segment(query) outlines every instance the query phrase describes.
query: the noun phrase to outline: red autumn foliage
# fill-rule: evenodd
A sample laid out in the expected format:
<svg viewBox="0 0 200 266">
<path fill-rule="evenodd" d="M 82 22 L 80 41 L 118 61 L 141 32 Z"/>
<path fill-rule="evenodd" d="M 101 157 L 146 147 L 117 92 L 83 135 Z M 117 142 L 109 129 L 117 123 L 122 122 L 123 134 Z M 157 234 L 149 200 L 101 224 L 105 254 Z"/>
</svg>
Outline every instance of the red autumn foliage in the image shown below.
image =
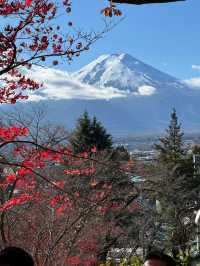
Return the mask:
<svg viewBox="0 0 200 266">
<path fill-rule="evenodd" d="M 3 212 L 12 208 L 15 206 L 17 206 L 31 201 L 35 199 L 34 198 L 33 195 L 29 195 L 25 193 L 23 194 L 22 194 L 18 196 L 14 197 L 11 199 L 7 201 L 0 207 L 0 211 Z"/>
<path fill-rule="evenodd" d="M 70 62 L 73 58 L 78 56 L 83 52 L 88 50 L 90 46 L 112 27 L 107 24 L 101 33 L 88 32 L 81 32 L 75 28 L 75 23 L 70 22 L 61 26 L 58 19 L 61 15 L 63 20 L 68 20 L 68 16 L 72 9 L 71 5 L 71 1 L 64 0 L 62 7 L 59 2 L 48 0 L 3 0 L 0 4 L 0 18 L 2 29 L 0 33 L 0 77 L 1 81 L 0 96 L 0 103 L 9 103 L 13 104 L 20 100 L 25 100 L 29 97 L 24 92 L 27 90 L 36 90 L 42 85 L 32 79 L 30 73 L 31 68 L 35 65 L 43 63 L 57 65 L 62 61 Z"/>
<path fill-rule="evenodd" d="M 133 184 L 130 184 L 130 178 L 120 167 L 116 169 L 116 164 L 104 159 L 104 155 L 99 154 L 96 147 L 75 156 L 67 145 L 57 145 L 52 148 L 51 144 L 45 145 L 30 140 L 28 127 L 11 126 L 13 127 L 0 127 L 0 165 L 1 169 L 0 190 L 0 240 L 1 246 L 8 245 L 18 245 L 32 251 L 37 266 L 75 265 L 97 265 L 100 260 L 99 255 L 105 247 L 107 237 L 110 233 L 117 239 L 121 237 L 122 231 L 117 222 L 116 212 L 123 211 L 127 204 L 135 199 L 137 192 Z M 28 90 L 36 90 L 42 85 L 31 79 L 30 74 L 34 65 L 51 63 L 56 67 L 61 60 L 69 62 L 76 56 L 85 51 L 108 30 L 108 26 L 100 33 L 86 33 L 75 30 L 75 23 L 70 21 L 63 26 L 56 20 L 61 14 L 66 21 L 72 9 L 71 1 L 64 0 L 61 9 L 57 2 L 48 0 L 2 0 L 0 4 L 0 18 L 2 22 L 2 30 L 0 34 L 0 103 L 9 103 L 14 104 L 19 100 L 26 100 L 28 96 L 24 93 Z M 120 15 L 115 6 L 111 5 L 113 15 Z M 130 190 L 135 193 L 131 201 L 128 195 Z M 126 185 L 122 187 L 119 180 L 125 180 Z M 63 16 L 63 6 L 65 11 Z M 105 215 L 110 215 L 110 219 Z"/>
<path fill-rule="evenodd" d="M 26 136 L 30 133 L 29 132 L 27 128 L 21 128 L 13 126 L 14 127 L 10 127 L 6 128 L 4 127 L 0 128 L 0 139 L 4 140 L 5 141 L 13 141 L 16 137 L 21 136 Z"/>
<path fill-rule="evenodd" d="M 81 260 L 79 256 L 72 256 L 66 259 L 67 264 L 72 265 L 80 265 L 82 261 Z"/>
<path fill-rule="evenodd" d="M 96 169 L 93 167 L 89 167 L 91 168 L 77 169 L 65 169 L 64 172 L 65 174 L 70 175 L 89 175 L 87 176 L 95 174 Z"/>
<path fill-rule="evenodd" d="M 118 168 L 118 173 L 120 177 L 120 182 L 123 180 L 128 184 L 122 187 L 118 182 L 116 168 L 106 162 L 100 160 L 101 156 L 94 147 L 93 153 L 86 153 L 75 156 L 67 146 L 59 145 L 54 149 L 49 146 L 42 146 L 28 140 L 27 129 L 16 127 L 2 127 L 1 131 L 0 149 L 2 157 L 0 157 L 0 165 L 4 166 L 10 173 L 4 174 L 0 182 L 0 193 L 4 195 L 4 199 L 1 203 L 0 210 L 3 216 L 0 215 L 1 224 L 0 229 L 0 238 L 3 243 L 16 244 L 27 248 L 31 250 L 37 246 L 39 250 L 39 254 L 33 255 L 38 265 L 45 265 L 54 266 L 55 261 L 51 261 L 51 257 L 59 261 L 59 265 L 63 264 L 63 260 L 67 261 L 68 265 L 96 265 L 99 260 L 98 255 L 103 247 L 102 244 L 106 240 L 106 235 L 111 233 L 117 238 L 121 236 L 123 232 L 116 223 L 118 213 L 121 213 L 126 203 L 133 202 L 137 193 L 133 185 L 130 185 L 128 175 Z M 30 241 L 27 236 L 21 236 L 24 230 L 31 232 L 32 238 Z M 14 150 L 10 153 L 14 156 L 8 159 L 6 146 L 11 145 L 9 151 Z M 130 190 L 134 193 L 134 197 L 131 202 L 127 195 Z M 9 222 L 4 224 L 5 214 Z M 112 219 L 106 219 L 107 215 L 111 215 Z M 104 174 L 108 178 L 103 180 Z M 118 198 L 119 194 L 121 199 L 120 203 Z M 18 224 L 14 228 L 12 224 Z"/>
</svg>

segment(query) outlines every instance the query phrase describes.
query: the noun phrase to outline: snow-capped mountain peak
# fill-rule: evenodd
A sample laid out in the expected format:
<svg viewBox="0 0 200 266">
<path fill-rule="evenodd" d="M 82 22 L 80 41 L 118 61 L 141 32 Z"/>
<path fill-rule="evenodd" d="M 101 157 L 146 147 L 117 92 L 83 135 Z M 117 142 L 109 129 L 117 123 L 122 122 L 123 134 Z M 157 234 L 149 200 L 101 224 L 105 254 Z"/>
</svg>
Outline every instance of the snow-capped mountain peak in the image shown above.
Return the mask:
<svg viewBox="0 0 200 266">
<path fill-rule="evenodd" d="M 141 86 L 150 86 L 155 88 L 160 87 L 164 82 L 166 88 L 166 83 L 175 84 L 179 87 L 181 86 L 180 82 L 176 79 L 156 69 L 151 66 L 146 64 L 141 61 L 136 59 L 130 55 L 125 53 L 120 54 L 113 54 L 103 55 L 73 74 L 73 77 L 84 83 L 101 87 L 111 87 L 116 88 L 120 90 L 137 94 L 138 90 Z"/>
<path fill-rule="evenodd" d="M 29 100 L 35 102 L 36 105 L 42 101 L 48 104 L 48 118 L 56 123 L 63 122 L 67 114 L 67 124 L 70 128 L 85 109 L 92 115 L 94 115 L 103 122 L 110 132 L 116 134 L 125 134 L 154 132 L 160 132 L 166 128 L 169 118 L 170 111 L 175 107 L 180 115 L 181 121 L 186 129 L 195 131 L 200 130 L 199 116 L 200 110 L 199 100 L 200 96 L 200 90 L 193 90 L 184 83 L 177 79 L 156 69 L 149 65 L 127 54 L 111 54 L 101 56 L 75 73 L 69 74 L 62 70 L 58 70 L 51 68 L 47 68 L 33 67 L 29 73 L 30 77 L 42 84 L 43 82 L 43 87 L 38 90 L 31 93 Z"/>
</svg>

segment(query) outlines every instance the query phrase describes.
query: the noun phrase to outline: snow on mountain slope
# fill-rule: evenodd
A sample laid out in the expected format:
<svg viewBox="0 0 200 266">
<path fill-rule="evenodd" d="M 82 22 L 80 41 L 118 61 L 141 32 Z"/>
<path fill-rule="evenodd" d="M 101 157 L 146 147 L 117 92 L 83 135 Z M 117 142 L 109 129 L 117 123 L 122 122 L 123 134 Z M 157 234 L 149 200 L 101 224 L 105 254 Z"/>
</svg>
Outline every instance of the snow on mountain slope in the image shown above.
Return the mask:
<svg viewBox="0 0 200 266">
<path fill-rule="evenodd" d="M 69 128 L 73 127 L 78 117 L 82 114 L 84 110 L 88 111 L 90 115 L 95 115 L 104 124 L 111 134 L 115 135 L 130 134 L 139 134 L 161 132 L 167 127 L 169 120 L 169 112 L 175 107 L 185 130 L 189 132 L 200 131 L 200 90 L 191 89 L 187 84 L 144 63 L 126 54 L 114 54 L 112 55 L 103 55 L 98 58 L 75 73 L 70 74 L 63 71 L 50 68 L 33 68 L 30 73 L 30 77 L 44 83 L 43 87 L 37 91 L 30 94 L 30 100 L 36 105 L 42 102 L 47 106 L 49 120 L 56 123 L 63 123 Z M 10 105 L 4 108 L 9 109 Z"/>
<path fill-rule="evenodd" d="M 174 97 L 181 94 L 189 93 L 187 86 L 182 83 L 177 79 L 166 74 L 138 60 L 127 54 L 114 54 L 110 55 L 103 55 L 98 58 L 75 73 L 70 74 L 64 71 L 48 68 L 35 67 L 29 72 L 29 76 L 38 82 L 43 83 L 43 87 L 39 90 L 30 94 L 29 100 L 34 101 L 46 100 L 77 99 L 91 99 L 89 100 L 102 99 L 109 100 L 114 98 L 135 96 L 136 97 L 147 97 L 158 95 L 161 97 Z"/>
<path fill-rule="evenodd" d="M 121 97 L 126 97 L 127 93 L 116 88 L 110 87 L 99 88 L 99 87 L 84 83 L 73 77 L 68 73 L 64 71 L 58 70 L 51 68 L 33 67 L 29 73 L 28 71 L 28 76 L 38 82 L 44 84 L 38 91 L 29 92 L 29 101 L 53 100 L 72 99 L 88 99 L 92 100 L 97 99 L 103 99 L 108 100 L 112 98 Z"/>
<path fill-rule="evenodd" d="M 137 95 L 149 95 L 157 93 L 157 90 L 162 88 L 162 90 L 168 89 L 171 87 L 170 91 L 175 88 L 178 89 L 185 87 L 178 80 L 136 59 L 130 55 L 126 54 L 114 54 L 110 55 L 103 55 L 73 74 L 72 76 L 77 79 L 86 84 L 93 85 L 103 88 L 107 87 L 111 87 Z M 144 93 L 149 89 L 149 93 Z"/>
</svg>

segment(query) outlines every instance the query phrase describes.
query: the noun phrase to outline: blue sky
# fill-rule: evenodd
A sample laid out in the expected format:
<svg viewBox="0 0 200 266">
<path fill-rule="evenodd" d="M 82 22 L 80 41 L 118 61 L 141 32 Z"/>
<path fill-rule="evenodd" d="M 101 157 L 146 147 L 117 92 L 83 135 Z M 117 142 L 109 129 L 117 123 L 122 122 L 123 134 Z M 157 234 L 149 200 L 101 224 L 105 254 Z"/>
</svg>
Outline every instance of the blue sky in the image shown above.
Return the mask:
<svg viewBox="0 0 200 266">
<path fill-rule="evenodd" d="M 191 78 L 199 75 L 199 70 L 192 69 L 192 65 L 200 65 L 200 0 L 186 0 L 186 2 L 173 3 L 169 4 L 157 4 L 137 6 L 135 5 L 119 5 L 119 6 L 126 18 L 115 28 L 93 46 L 92 49 L 73 62 L 71 66 L 63 66 L 68 71 L 73 71 L 78 69 L 104 53 L 128 53 L 140 60 L 181 79 Z M 108 4 L 106 0 L 73 0 L 73 11 L 68 20 L 75 21 L 75 25 L 87 30 L 93 29 L 100 30 L 103 26 L 102 17 L 99 11 Z M 62 23 L 68 23 L 66 21 Z"/>
</svg>

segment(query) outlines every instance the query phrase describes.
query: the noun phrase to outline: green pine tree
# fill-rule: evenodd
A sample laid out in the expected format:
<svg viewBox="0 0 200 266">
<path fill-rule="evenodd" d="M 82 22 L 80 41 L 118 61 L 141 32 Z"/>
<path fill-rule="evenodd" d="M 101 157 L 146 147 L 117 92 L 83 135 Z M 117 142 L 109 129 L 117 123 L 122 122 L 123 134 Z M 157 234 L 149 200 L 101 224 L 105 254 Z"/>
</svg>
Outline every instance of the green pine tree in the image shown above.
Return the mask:
<svg viewBox="0 0 200 266">
<path fill-rule="evenodd" d="M 173 109 L 169 126 L 166 132 L 166 136 L 160 139 L 160 141 L 155 147 L 158 153 L 158 164 L 154 164 L 149 173 L 145 185 L 149 198 L 154 201 L 158 200 L 162 208 L 158 215 L 156 215 L 156 221 L 159 225 L 159 222 L 164 224 L 161 228 L 164 238 L 159 240 L 162 246 L 169 250 L 171 249 L 173 255 L 177 255 L 180 251 L 184 253 L 190 249 L 190 244 L 194 239 L 195 233 L 194 222 L 194 210 L 199 208 L 200 201 L 199 199 L 200 181 L 199 177 L 195 175 L 192 154 L 188 154 L 184 148 L 183 137 L 183 133 L 177 117 L 176 110 Z M 183 222 L 185 217 L 189 217 L 190 221 L 186 223 Z M 195 147 L 194 153 L 198 153 L 199 149 Z"/>
<path fill-rule="evenodd" d="M 178 123 L 178 119 L 175 108 L 172 112 L 171 114 L 171 118 L 169 126 L 167 130 L 166 131 L 166 136 L 162 138 L 160 138 L 160 143 L 156 144 L 155 148 L 158 153 L 158 161 L 163 164 L 168 165 L 166 164 L 174 165 L 178 164 L 182 159 L 184 155 L 183 141 L 183 137 L 184 133 L 181 130 L 181 124 Z"/>
<path fill-rule="evenodd" d="M 112 140 L 111 135 L 106 132 L 106 130 L 101 123 L 101 122 L 97 121 L 96 117 L 90 118 L 87 111 L 85 111 L 82 116 L 78 119 L 75 129 L 71 136 L 70 143 L 74 152 L 78 153 L 90 150 L 94 147 L 96 147 L 98 151 L 99 150 L 111 149 L 112 147 Z"/>
</svg>

